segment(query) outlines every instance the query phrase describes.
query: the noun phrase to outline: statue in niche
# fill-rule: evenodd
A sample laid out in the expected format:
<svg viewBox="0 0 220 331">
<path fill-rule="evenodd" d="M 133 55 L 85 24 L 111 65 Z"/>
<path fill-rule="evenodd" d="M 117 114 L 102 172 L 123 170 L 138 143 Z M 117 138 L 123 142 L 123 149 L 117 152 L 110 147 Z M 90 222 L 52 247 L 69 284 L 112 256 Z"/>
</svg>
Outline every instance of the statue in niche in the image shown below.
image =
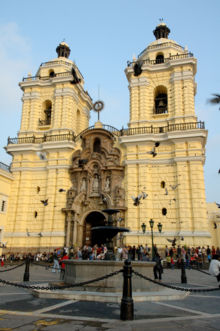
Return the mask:
<svg viewBox="0 0 220 331">
<path fill-rule="evenodd" d="M 104 190 L 105 192 L 109 192 L 110 190 L 110 177 L 108 177 L 110 176 L 106 177 L 106 180 Z"/>
<path fill-rule="evenodd" d="M 84 178 L 86 177 L 82 178 L 81 189 L 80 187 L 80 192 L 82 192 L 86 191 L 86 178 Z"/>
<path fill-rule="evenodd" d="M 92 188 L 92 192 L 97 193 L 99 193 L 99 178 L 98 174 L 95 174 L 93 179 Z"/>
</svg>

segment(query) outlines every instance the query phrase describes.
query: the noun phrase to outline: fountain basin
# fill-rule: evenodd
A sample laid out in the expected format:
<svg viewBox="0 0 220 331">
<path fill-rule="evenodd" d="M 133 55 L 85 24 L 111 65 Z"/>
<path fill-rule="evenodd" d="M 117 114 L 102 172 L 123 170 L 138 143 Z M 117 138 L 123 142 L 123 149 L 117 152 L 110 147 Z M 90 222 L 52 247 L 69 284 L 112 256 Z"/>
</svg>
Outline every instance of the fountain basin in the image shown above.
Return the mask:
<svg viewBox="0 0 220 331">
<path fill-rule="evenodd" d="M 73 284 L 87 281 L 101 277 L 113 272 L 123 269 L 124 261 L 95 260 L 91 261 L 85 260 L 66 260 L 64 262 L 66 266 L 65 269 L 64 282 L 68 284 Z M 112 277 L 99 281 L 83 286 L 83 289 L 87 291 L 104 292 L 122 292 L 123 284 L 123 274 L 122 272 Z M 143 279 L 133 274 L 132 277 L 132 289 L 137 292 L 140 291 L 159 291 L 159 285 L 153 283 Z M 155 264 L 155 262 L 150 262 L 132 261 L 132 266 L 133 270 L 138 272 L 145 276 L 153 279 L 153 267 Z M 82 290 L 82 286 L 78 288 L 74 287 L 73 290 Z"/>
</svg>

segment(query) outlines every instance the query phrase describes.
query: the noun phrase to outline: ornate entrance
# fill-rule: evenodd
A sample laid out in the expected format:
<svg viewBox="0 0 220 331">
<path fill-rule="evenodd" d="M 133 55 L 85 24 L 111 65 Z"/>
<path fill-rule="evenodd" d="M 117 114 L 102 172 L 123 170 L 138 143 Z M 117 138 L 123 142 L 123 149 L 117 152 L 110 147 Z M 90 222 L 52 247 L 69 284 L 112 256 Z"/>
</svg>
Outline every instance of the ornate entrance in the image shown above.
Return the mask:
<svg viewBox="0 0 220 331">
<path fill-rule="evenodd" d="M 105 217 L 102 213 L 95 211 L 96 212 L 91 212 L 85 219 L 85 221 L 83 231 L 83 245 L 88 245 L 92 246 L 96 244 L 100 245 L 102 242 L 102 238 L 100 238 L 91 231 L 91 228 L 97 226 L 104 226 L 106 221 Z"/>
<path fill-rule="evenodd" d="M 66 246 L 76 245 L 80 247 L 86 244 L 88 245 L 101 244 L 101 238 L 91 232 L 91 228 L 97 226 L 103 226 L 105 222 L 105 217 L 101 211 L 108 208 L 117 208 L 120 212 L 120 217 L 124 220 L 125 204 L 125 192 L 123 187 L 124 167 L 120 162 L 121 152 L 115 145 L 115 136 L 110 132 L 101 128 L 84 131 L 80 136 L 82 148 L 75 151 L 72 157 L 72 163 L 69 170 L 70 177 L 72 184 L 71 188 L 67 192 L 66 208 L 61 209 L 66 213 Z"/>
</svg>

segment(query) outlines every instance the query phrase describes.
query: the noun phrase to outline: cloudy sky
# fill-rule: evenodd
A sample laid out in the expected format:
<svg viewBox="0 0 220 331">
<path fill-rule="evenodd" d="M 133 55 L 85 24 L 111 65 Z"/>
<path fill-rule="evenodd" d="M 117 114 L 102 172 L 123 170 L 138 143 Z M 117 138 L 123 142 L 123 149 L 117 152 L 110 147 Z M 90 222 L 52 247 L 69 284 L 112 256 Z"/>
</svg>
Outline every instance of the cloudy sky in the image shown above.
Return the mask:
<svg viewBox="0 0 220 331">
<path fill-rule="evenodd" d="M 215 201 L 220 202 L 219 192 L 220 180 L 218 173 L 220 166 L 220 155 L 219 151 L 220 141 L 220 112 L 217 106 L 209 105 L 207 101 L 213 93 L 220 93 L 220 45 L 219 40 L 220 22 L 219 18 L 220 6 L 220 0 L 186 0 L 182 1 L 172 0 L 159 0 L 155 1 L 143 0 L 86 0 L 82 1 L 72 0 L 59 1 L 55 0 L 40 0 L 36 1 L 16 0 L 1 1 L 0 22 L 0 119 L 0 161 L 9 164 L 12 160 L 6 153 L 3 147 L 7 145 L 7 136 L 16 137 L 19 129 L 22 105 L 21 100 L 22 94 L 17 84 L 30 72 L 34 76 L 40 64 L 56 57 L 55 47 L 65 39 L 71 49 L 70 58 L 75 61 L 85 79 L 85 86 L 94 101 L 99 97 L 105 102 L 105 108 L 101 115 L 102 122 L 119 128 L 127 126 L 129 115 L 129 95 L 124 71 L 127 61 L 132 59 L 133 55 L 137 55 L 151 42 L 155 39 L 152 32 L 158 23 L 160 18 L 164 19 L 171 31 L 170 37 L 183 46 L 188 46 L 189 51 L 193 52 L 198 61 L 196 80 L 197 84 L 196 109 L 198 120 L 205 121 L 206 128 L 209 132 L 206 151 L 205 180 L 207 201 Z M 97 120 L 97 114 L 91 114 L 90 126 Z"/>
</svg>

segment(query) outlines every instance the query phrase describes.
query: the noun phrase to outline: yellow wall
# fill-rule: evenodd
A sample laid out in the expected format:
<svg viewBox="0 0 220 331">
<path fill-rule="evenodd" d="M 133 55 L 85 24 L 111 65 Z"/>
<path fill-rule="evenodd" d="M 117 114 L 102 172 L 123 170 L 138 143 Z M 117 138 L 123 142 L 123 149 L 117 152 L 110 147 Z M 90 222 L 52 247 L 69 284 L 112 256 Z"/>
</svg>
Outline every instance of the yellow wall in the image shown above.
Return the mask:
<svg viewBox="0 0 220 331">
<path fill-rule="evenodd" d="M 11 186 L 13 181 L 13 177 L 11 173 L 10 172 L 5 170 L 0 167 L 0 239 L 1 247 L 3 243 L 7 243 L 7 238 L 4 236 L 7 222 L 7 214 L 10 207 L 9 200 L 11 192 Z M 0 256 L 2 253 L 2 248 L 0 248 Z"/>
</svg>

